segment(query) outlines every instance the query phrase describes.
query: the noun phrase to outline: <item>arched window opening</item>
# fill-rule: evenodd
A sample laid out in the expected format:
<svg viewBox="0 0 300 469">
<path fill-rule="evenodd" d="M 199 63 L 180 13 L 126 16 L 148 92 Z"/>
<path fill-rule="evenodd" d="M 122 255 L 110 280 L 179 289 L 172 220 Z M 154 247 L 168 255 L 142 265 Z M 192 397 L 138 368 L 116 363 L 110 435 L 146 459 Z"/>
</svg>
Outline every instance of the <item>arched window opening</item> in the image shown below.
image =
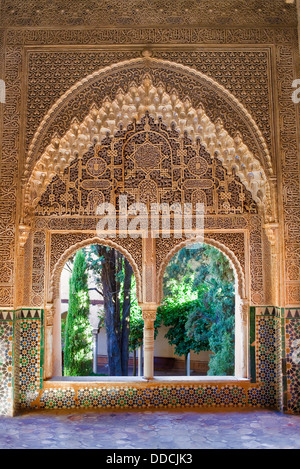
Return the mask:
<svg viewBox="0 0 300 469">
<path fill-rule="evenodd" d="M 165 270 L 163 280 L 163 300 L 161 306 L 158 310 L 156 322 L 160 325 L 154 348 L 154 375 L 221 376 L 233 376 L 235 372 L 235 275 L 228 259 L 223 253 L 214 247 L 206 244 L 198 243 L 186 246 L 176 253 L 169 262 Z"/>
<path fill-rule="evenodd" d="M 142 310 L 138 307 L 136 296 L 135 279 L 131 265 L 124 255 L 115 249 L 108 246 L 97 244 L 88 246 L 78 251 L 69 258 L 64 267 L 61 274 L 60 290 L 61 294 L 61 348 L 62 352 L 61 369 L 61 376 L 132 376 L 141 374 L 141 351 L 143 332 Z"/>
</svg>

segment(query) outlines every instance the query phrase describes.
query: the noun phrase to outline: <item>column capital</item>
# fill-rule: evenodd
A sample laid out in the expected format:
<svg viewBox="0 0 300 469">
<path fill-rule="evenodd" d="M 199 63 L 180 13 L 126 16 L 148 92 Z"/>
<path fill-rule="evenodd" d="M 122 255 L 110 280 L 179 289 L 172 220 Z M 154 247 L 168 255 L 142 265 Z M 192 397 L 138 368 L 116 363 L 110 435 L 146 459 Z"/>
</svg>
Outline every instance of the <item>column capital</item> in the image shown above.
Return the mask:
<svg viewBox="0 0 300 469">
<path fill-rule="evenodd" d="M 53 326 L 53 322 L 55 310 L 54 305 L 53 303 L 47 303 L 45 310 L 46 322 L 46 326 Z"/>
<path fill-rule="evenodd" d="M 153 322 L 156 318 L 156 314 L 159 304 L 155 303 L 140 303 L 139 306 L 140 306 L 142 310 L 142 314 L 143 320 L 153 320 Z"/>
<path fill-rule="evenodd" d="M 248 317 L 249 312 L 250 304 L 249 300 L 246 298 L 241 298 L 240 301 L 240 308 L 241 318 L 243 322 L 246 322 Z"/>
<path fill-rule="evenodd" d="M 28 225 L 20 224 L 18 228 L 19 228 L 19 244 L 21 248 L 24 248 L 30 232 L 31 231 L 31 227 Z"/>
<path fill-rule="evenodd" d="M 274 247 L 275 246 L 277 241 L 277 237 L 279 226 L 279 224 L 277 223 L 269 223 L 262 226 L 265 230 L 265 232 L 272 247 Z"/>
</svg>

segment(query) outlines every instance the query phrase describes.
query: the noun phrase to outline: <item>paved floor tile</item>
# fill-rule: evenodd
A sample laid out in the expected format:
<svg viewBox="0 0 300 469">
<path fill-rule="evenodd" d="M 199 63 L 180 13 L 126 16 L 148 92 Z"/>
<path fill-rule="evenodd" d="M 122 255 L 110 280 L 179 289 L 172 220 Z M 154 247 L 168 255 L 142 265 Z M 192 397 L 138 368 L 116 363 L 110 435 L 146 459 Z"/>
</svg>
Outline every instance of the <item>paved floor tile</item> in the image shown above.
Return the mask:
<svg viewBox="0 0 300 469">
<path fill-rule="evenodd" d="M 209 411 L 189 410 L 179 411 L 175 411 L 89 412 L 75 412 L 46 411 L 25 412 L 15 417 L 0 417 L 0 449 L 94 449 L 191 449 L 300 449 L 300 416 L 283 414 L 275 411 Z"/>
</svg>

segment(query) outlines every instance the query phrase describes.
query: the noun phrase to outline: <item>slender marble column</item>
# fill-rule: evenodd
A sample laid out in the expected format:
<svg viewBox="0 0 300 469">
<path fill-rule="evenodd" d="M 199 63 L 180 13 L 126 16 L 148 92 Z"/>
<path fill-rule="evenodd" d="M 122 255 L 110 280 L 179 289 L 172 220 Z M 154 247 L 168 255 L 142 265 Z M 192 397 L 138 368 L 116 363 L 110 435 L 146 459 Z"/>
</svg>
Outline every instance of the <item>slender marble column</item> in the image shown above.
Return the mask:
<svg viewBox="0 0 300 469">
<path fill-rule="evenodd" d="M 235 340 L 236 344 L 235 355 L 235 375 L 241 378 L 247 378 L 249 375 L 249 366 L 248 343 L 248 331 L 249 301 L 246 299 L 242 299 L 238 298 L 236 302 L 236 307 L 238 314 L 236 314 L 236 327 Z"/>
<path fill-rule="evenodd" d="M 144 323 L 144 379 L 153 379 L 154 375 L 154 322 L 156 318 L 156 313 L 158 305 L 155 303 L 146 303 L 141 305 Z"/>
<path fill-rule="evenodd" d="M 53 342 L 54 336 L 53 332 L 54 316 L 56 320 L 58 316 L 55 316 L 55 305 L 52 303 L 47 303 L 45 311 L 45 350 L 44 373 L 44 379 L 50 378 L 54 375 L 61 376 L 61 367 L 59 367 L 59 357 L 56 355 L 54 360 L 53 353 L 53 349 L 57 351 L 57 347 L 54 346 Z M 54 371 L 54 361 L 55 363 L 55 374 Z M 59 338 L 60 341 L 60 335 Z"/>
<path fill-rule="evenodd" d="M 98 329 L 94 329 L 92 330 L 93 342 L 93 371 L 96 375 L 97 373 L 97 343 L 98 333 Z"/>
</svg>

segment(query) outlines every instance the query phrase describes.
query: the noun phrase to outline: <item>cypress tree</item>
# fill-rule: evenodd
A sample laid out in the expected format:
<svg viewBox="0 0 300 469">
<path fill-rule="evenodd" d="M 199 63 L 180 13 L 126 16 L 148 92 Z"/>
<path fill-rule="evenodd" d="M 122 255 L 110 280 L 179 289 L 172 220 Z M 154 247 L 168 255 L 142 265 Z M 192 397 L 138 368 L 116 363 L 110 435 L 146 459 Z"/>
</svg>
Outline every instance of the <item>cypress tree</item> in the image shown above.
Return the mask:
<svg viewBox="0 0 300 469">
<path fill-rule="evenodd" d="M 64 365 L 64 376 L 84 376 L 89 375 L 92 371 L 92 352 L 91 348 L 92 340 L 91 326 L 89 320 L 89 303 L 87 266 L 84 251 L 81 250 L 76 253 L 71 277 L 69 283 L 69 305 L 66 323 L 65 336 Z"/>
</svg>

